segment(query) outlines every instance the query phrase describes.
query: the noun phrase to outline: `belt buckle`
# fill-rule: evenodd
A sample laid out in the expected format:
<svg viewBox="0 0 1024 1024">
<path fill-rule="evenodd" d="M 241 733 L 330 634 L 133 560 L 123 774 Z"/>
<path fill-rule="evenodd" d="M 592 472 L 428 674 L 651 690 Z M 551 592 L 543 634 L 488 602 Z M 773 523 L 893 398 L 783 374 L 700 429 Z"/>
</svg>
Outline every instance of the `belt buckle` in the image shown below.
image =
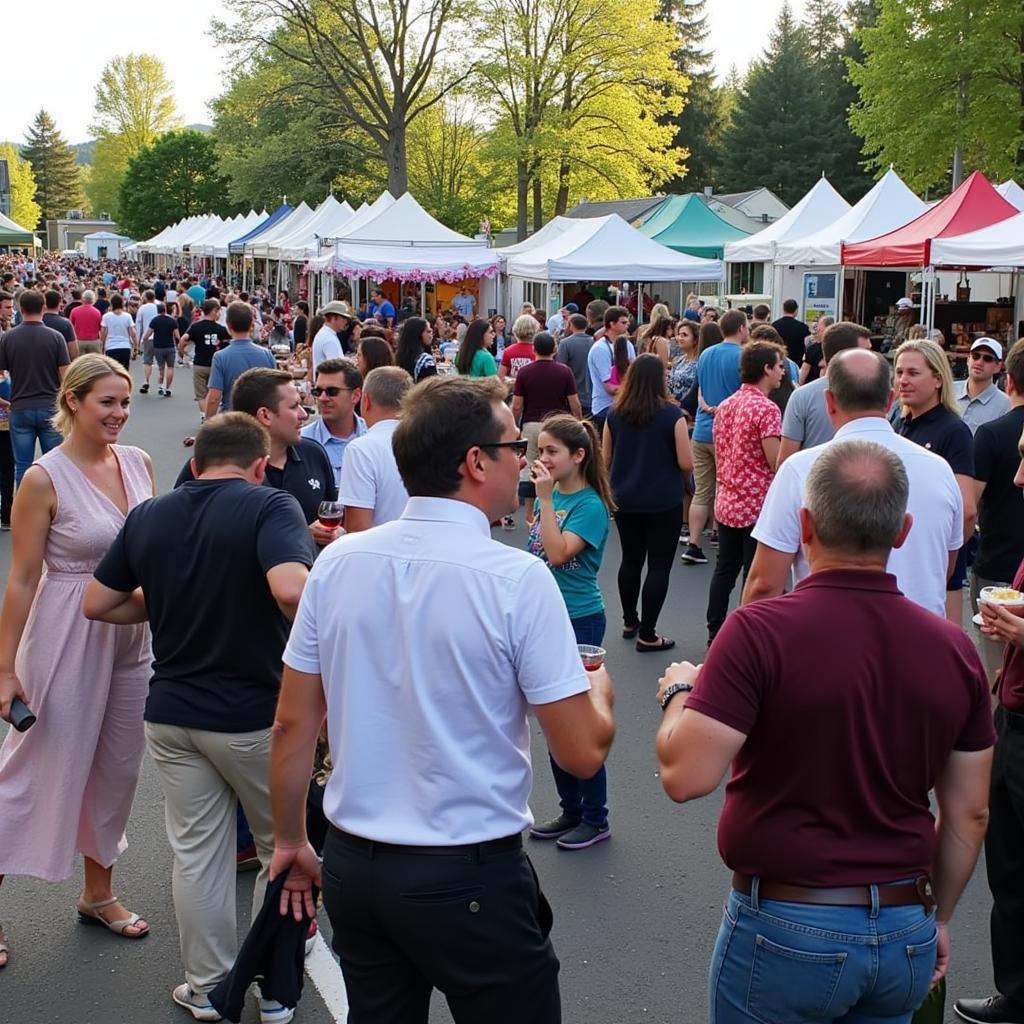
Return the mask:
<svg viewBox="0 0 1024 1024">
<path fill-rule="evenodd" d="M 922 904 L 927 910 L 931 910 L 936 904 L 931 878 L 927 876 L 923 876 L 916 879 L 915 886 L 919 898 Z"/>
</svg>

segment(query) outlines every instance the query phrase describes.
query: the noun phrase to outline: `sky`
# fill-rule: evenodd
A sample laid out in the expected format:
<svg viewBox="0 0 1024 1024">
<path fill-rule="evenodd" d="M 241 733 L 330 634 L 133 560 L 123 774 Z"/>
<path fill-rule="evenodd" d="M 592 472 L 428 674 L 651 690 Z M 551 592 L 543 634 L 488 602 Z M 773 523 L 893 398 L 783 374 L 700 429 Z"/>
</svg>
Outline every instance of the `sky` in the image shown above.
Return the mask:
<svg viewBox="0 0 1024 1024">
<path fill-rule="evenodd" d="M 4 47 L 3 70 L 8 87 L 0 112 L 0 140 L 23 142 L 25 132 L 41 106 L 50 112 L 68 143 L 80 143 L 92 137 L 88 127 L 93 115 L 94 88 L 103 68 L 112 57 L 130 52 L 148 52 L 163 60 L 173 85 L 178 110 L 184 124 L 212 122 L 207 103 L 222 91 L 226 64 L 208 28 L 208 19 L 225 16 L 224 0 L 181 0 L 176 9 L 184 17 L 175 28 L 154 30 L 152 20 L 145 17 L 121 18 L 112 0 L 101 0 L 84 10 L 79 0 L 49 0 L 46 21 L 52 27 L 42 48 L 10 45 Z M 707 0 L 710 32 L 708 43 L 715 56 L 715 72 L 723 79 L 734 62 L 741 70 L 762 50 L 784 0 Z M 791 0 L 796 15 L 802 14 L 805 0 Z M 193 16 L 192 7 L 201 14 Z"/>
</svg>

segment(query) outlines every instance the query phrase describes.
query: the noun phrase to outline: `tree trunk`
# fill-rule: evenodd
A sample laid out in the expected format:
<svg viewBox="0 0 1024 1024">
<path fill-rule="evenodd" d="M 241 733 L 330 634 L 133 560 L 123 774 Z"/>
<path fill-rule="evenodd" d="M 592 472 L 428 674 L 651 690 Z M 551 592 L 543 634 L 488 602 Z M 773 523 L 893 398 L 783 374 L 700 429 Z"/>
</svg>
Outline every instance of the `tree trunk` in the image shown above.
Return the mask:
<svg viewBox="0 0 1024 1024">
<path fill-rule="evenodd" d="M 533 204 L 533 213 L 534 231 L 540 230 L 543 226 L 543 211 L 542 196 L 539 161 L 534 172 L 532 184 Z"/>
<path fill-rule="evenodd" d="M 560 160 L 558 176 L 558 188 L 556 196 L 554 212 L 557 217 L 565 214 L 567 207 L 569 192 L 569 183 L 568 179 L 569 171 L 569 163 L 564 157 Z"/>
<path fill-rule="evenodd" d="M 528 231 L 528 206 L 529 174 L 526 159 L 517 159 L 516 164 L 517 210 L 517 241 L 522 241 L 526 239 Z"/>
<path fill-rule="evenodd" d="M 398 198 L 408 191 L 408 171 L 406 141 L 406 130 L 404 124 L 404 115 L 399 119 L 396 112 L 396 120 L 389 127 L 387 141 L 383 148 L 383 155 L 386 164 L 388 177 L 388 190 L 394 198 Z"/>
</svg>

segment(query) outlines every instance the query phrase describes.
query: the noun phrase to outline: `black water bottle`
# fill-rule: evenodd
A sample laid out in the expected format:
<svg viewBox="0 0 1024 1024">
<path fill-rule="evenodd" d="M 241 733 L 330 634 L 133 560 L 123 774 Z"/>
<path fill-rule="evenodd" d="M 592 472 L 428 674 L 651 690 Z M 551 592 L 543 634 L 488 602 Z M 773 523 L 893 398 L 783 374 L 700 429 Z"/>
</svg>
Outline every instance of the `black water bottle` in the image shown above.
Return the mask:
<svg viewBox="0 0 1024 1024">
<path fill-rule="evenodd" d="M 14 698 L 11 703 L 10 716 L 10 721 L 13 728 L 19 732 L 25 732 L 34 725 L 37 719 L 31 709 L 18 698 Z"/>
</svg>

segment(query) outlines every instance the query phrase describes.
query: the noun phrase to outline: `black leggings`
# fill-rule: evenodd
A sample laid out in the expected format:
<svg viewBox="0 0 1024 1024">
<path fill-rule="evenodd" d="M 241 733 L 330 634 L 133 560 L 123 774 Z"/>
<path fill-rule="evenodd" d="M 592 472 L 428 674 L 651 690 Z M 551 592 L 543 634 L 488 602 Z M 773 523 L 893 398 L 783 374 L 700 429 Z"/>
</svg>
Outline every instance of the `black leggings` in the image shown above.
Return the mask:
<svg viewBox="0 0 1024 1024">
<path fill-rule="evenodd" d="M 713 639 L 725 621 L 731 595 L 741 570 L 746 581 L 758 542 L 752 536 L 753 526 L 738 528 L 718 523 L 719 546 L 716 564 L 710 585 L 707 609 L 707 623 L 709 640 Z"/>
<path fill-rule="evenodd" d="M 621 541 L 622 559 L 618 574 L 618 586 L 624 623 L 628 628 L 639 623 L 639 638 L 652 643 L 657 639 L 656 624 L 667 594 L 671 569 L 674 561 L 683 519 L 683 505 L 664 511 L 649 513 L 616 512 L 615 522 Z M 646 560 L 647 572 L 641 593 L 641 574 Z M 637 613 L 638 597 L 642 606 L 639 619 Z"/>
<path fill-rule="evenodd" d="M 130 371 L 131 353 L 131 349 L 120 348 L 107 351 L 105 354 L 121 364 L 125 369 Z"/>
</svg>

